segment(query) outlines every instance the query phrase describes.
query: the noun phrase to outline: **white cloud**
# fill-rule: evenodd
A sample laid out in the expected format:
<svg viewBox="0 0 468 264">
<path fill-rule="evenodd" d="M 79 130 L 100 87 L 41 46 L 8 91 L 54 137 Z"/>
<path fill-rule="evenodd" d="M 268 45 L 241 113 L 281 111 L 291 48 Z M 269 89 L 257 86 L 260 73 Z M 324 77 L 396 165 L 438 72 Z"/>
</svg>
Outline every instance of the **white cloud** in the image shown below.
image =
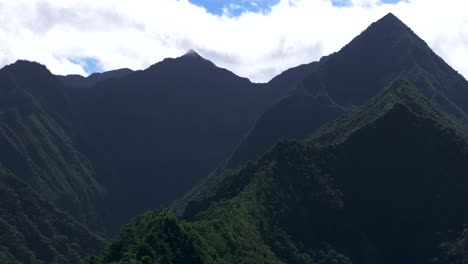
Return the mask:
<svg viewBox="0 0 468 264">
<path fill-rule="evenodd" d="M 217 64 L 254 81 L 266 81 L 287 68 L 317 60 L 322 56 L 338 50 L 374 21 L 391 11 L 397 15 L 430 45 L 435 51 L 464 76 L 468 76 L 468 19 L 465 12 L 468 8 L 466 0 L 410 0 L 394 4 L 384 4 L 379 0 L 352 0 L 350 7 L 334 7 L 330 0 L 282 0 L 267 13 L 256 13 L 246 12 L 238 17 L 212 15 L 204 9 L 191 4 L 186 0 L 98 0 L 14 0 L 0 0 L 0 66 L 21 59 L 35 60 L 45 64 L 56 74 L 78 73 L 85 74 L 83 67 L 73 59 L 89 57 L 97 59 L 104 70 L 126 67 L 142 69 L 167 57 L 179 56 L 191 48 Z"/>
</svg>

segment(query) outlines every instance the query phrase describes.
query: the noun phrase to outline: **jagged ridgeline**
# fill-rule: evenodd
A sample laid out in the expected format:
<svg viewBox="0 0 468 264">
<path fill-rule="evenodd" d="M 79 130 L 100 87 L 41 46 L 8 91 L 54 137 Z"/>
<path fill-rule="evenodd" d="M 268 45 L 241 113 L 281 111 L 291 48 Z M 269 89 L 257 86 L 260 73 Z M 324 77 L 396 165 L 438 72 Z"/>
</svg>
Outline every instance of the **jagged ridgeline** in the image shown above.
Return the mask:
<svg viewBox="0 0 468 264">
<path fill-rule="evenodd" d="M 0 263 L 74 263 L 90 254 L 97 254 L 103 243 L 93 232 L 109 237 L 134 215 L 173 200 L 201 176 L 206 174 L 231 151 L 259 115 L 275 100 L 286 93 L 289 87 L 306 76 L 315 63 L 294 68 L 278 76 L 268 84 L 255 84 L 213 64 L 194 52 L 178 58 L 165 60 L 144 71 L 118 70 L 88 76 L 55 76 L 44 66 L 34 62 L 20 61 L 0 69 L 0 165 L 2 169 L 0 201 L 1 238 L 0 243 Z"/>
<path fill-rule="evenodd" d="M 78 82 L 75 77 L 62 77 L 68 85 L 82 86 L 71 90 L 74 107 L 82 123 L 82 134 L 86 143 L 83 151 L 94 162 L 96 170 L 109 190 L 108 198 L 112 214 L 109 224 L 115 231 L 137 214 L 170 203 L 181 196 L 203 177 L 216 167 L 235 147 L 260 115 L 273 103 L 287 93 L 289 87 L 304 78 L 315 64 L 305 65 L 290 70 L 279 76 L 267 84 L 255 84 L 215 65 L 194 52 L 190 52 L 178 58 L 167 59 L 153 65 L 146 70 L 129 73 L 120 71 L 89 77 Z M 98 78 L 119 74 L 120 77 L 98 82 L 96 86 L 87 87 Z"/>
<path fill-rule="evenodd" d="M 103 256 L 94 258 L 90 263 L 320 263 L 456 263 L 449 261 L 460 242 L 445 243 L 452 239 L 451 231 L 461 230 L 468 221 L 466 206 L 468 183 L 468 140 L 464 130 L 446 114 L 440 111 L 408 81 L 397 81 L 363 107 L 322 128 L 304 142 L 290 141 L 281 142 L 257 161 L 250 162 L 238 171 L 224 174 L 211 189 L 204 194 L 204 199 L 190 203 L 181 218 L 177 218 L 168 210 L 149 212 L 134 218 L 111 242 Z"/>
<path fill-rule="evenodd" d="M 390 82 L 397 79 L 406 79 L 412 81 L 422 93 L 441 109 L 460 119 L 466 119 L 465 114 L 468 110 L 468 82 L 431 50 L 429 46 L 401 21 L 392 14 L 388 14 L 364 31 L 338 52 L 322 58 L 313 72 L 301 82 L 298 89 L 271 108 L 259 118 L 255 126 L 226 163 L 225 167 L 235 168 L 249 160 L 256 158 L 271 147 L 280 139 L 304 139 L 322 125 L 365 103 Z"/>
<path fill-rule="evenodd" d="M 0 263 L 78 263 L 93 253 L 90 263 L 287 263 L 298 264 L 321 263 L 409 263 L 432 263 L 447 264 L 468 262 L 467 200 L 468 196 L 468 141 L 464 126 L 468 109 L 468 82 L 448 65 L 395 16 L 389 14 L 372 25 L 340 51 L 313 63 L 290 69 L 266 84 L 255 84 L 215 65 L 194 52 L 158 63 L 143 71 L 119 70 L 89 76 L 53 76 L 42 64 L 20 61 L 0 70 Z M 131 216 L 171 202 L 225 159 L 235 149 L 234 153 L 209 177 L 177 204 L 177 216 L 169 209 L 153 211 L 137 216 L 118 233 L 102 253 L 103 240 L 93 232 L 109 235 Z"/>
<path fill-rule="evenodd" d="M 311 74 L 304 78 L 290 94 L 268 109 L 256 122 L 253 128 L 221 166 L 182 199 L 173 205 L 180 212 L 188 201 L 199 199 L 198 195 L 215 181 L 217 175 L 227 169 L 235 169 L 251 160 L 256 159 L 282 139 L 301 140 L 307 137 L 323 125 L 359 107 L 377 94 L 390 82 L 400 79 L 406 79 L 416 84 L 418 90 L 441 110 L 466 123 L 466 113 L 468 109 L 468 81 L 453 69 L 431 50 L 429 46 L 393 14 L 388 14 L 370 26 L 338 52 L 322 58 L 314 67 Z"/>
<path fill-rule="evenodd" d="M 294 68 L 277 77 L 268 84 L 255 84 L 228 71 L 217 67 L 197 54 L 191 53 L 176 59 L 168 59 L 145 70 L 136 72 L 124 69 L 88 76 L 55 76 L 44 66 L 34 62 L 20 61 L 0 69 L 0 164 L 8 177 L 1 177 L 0 219 L 2 220 L 1 263 L 77 263 L 80 258 L 97 253 L 103 243 L 93 232 L 108 236 L 135 215 L 174 199 L 201 176 L 206 174 L 230 152 L 259 115 L 277 98 L 283 95 L 291 85 L 306 76 L 315 63 Z M 24 195 L 33 189 L 30 197 Z M 22 184 L 12 184 L 11 180 Z"/>
</svg>

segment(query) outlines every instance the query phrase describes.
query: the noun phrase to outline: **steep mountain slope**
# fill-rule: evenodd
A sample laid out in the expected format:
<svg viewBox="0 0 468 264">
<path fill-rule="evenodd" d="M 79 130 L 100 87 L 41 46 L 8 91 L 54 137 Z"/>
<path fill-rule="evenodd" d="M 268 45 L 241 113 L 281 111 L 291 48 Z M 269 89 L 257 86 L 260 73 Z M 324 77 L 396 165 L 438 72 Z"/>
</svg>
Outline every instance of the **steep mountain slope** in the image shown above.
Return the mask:
<svg viewBox="0 0 468 264">
<path fill-rule="evenodd" d="M 287 95 L 286 91 L 291 91 L 303 80 L 317 69 L 319 64 L 318 62 L 312 62 L 312 63 L 300 65 L 286 70 L 273 78 L 269 82 L 264 84 L 272 93 L 276 93 L 276 97 L 280 98 Z"/>
<path fill-rule="evenodd" d="M 64 126 L 71 126 L 70 122 L 71 114 L 69 106 L 70 101 L 60 81 L 43 65 L 33 62 L 20 60 L 13 64 L 8 65 L 1 69 L 1 87 L 2 97 L 0 102 L 2 107 L 16 107 L 18 102 L 8 96 L 20 91 L 25 92 L 35 99 L 57 122 Z"/>
<path fill-rule="evenodd" d="M 452 230 L 451 238 L 447 239 L 447 242 L 443 243 L 440 248 L 442 252 L 439 257 L 442 264 L 443 263 L 462 264 L 468 261 L 468 230 L 464 225 L 465 229 L 460 232 L 453 232 Z"/>
<path fill-rule="evenodd" d="M 83 257 L 99 253 L 104 245 L 103 240 L 64 213 L 56 209 L 56 207 L 42 197 L 23 181 L 0 166 L 0 263 L 6 264 L 27 263 L 38 263 L 80 264 Z"/>
<path fill-rule="evenodd" d="M 19 61 L 0 70 L 0 162 L 15 175 L 25 181 L 48 200 L 94 230 L 105 233 L 118 227 L 136 213 L 167 203 L 192 186 L 200 176 L 205 175 L 230 153 L 259 115 L 273 102 L 287 93 L 287 89 L 310 72 L 315 64 L 304 65 L 288 70 L 267 84 L 254 84 L 212 64 L 194 52 L 180 58 L 166 60 L 144 71 L 133 72 L 129 68 L 92 75 L 86 78 L 79 76 L 53 76 L 43 65 L 26 61 Z M 105 195 L 101 183 L 109 187 L 110 192 Z M 116 214 L 108 216 L 107 207 Z"/>
<path fill-rule="evenodd" d="M 50 73 L 44 66 L 30 62 L 21 61 L 0 70 L 0 163 L 14 174 L 26 182 L 39 193 L 52 202 L 61 209 L 69 213 L 79 221 L 96 230 L 101 230 L 104 226 L 102 222 L 102 189 L 99 184 L 94 178 L 94 173 L 89 161 L 75 149 L 71 136 L 72 121 L 67 98 L 59 80 Z"/>
<path fill-rule="evenodd" d="M 293 93 L 285 100 L 280 101 L 277 105 L 267 110 L 257 122 L 254 128 L 236 149 L 234 156 L 224 161 L 217 169 L 201 180 L 198 184 L 182 197 L 175 201 L 171 206 L 177 214 L 181 213 L 190 201 L 201 199 L 202 194 L 209 188 L 216 183 L 220 174 L 229 169 L 236 168 L 246 160 L 255 160 L 259 154 L 256 151 L 270 148 L 270 144 L 282 138 L 296 138 L 298 134 L 304 137 L 311 131 L 315 130 L 328 121 L 335 119 L 346 113 L 347 109 L 336 104 L 327 96 L 317 96 Z M 272 122 L 277 123 L 279 129 L 275 129 L 269 130 L 269 127 Z M 242 162 L 235 159 L 239 153 L 242 153 Z M 291 115 L 295 113 L 304 111 L 308 114 Z M 275 117 L 274 121 L 268 118 Z M 268 133 L 264 132 L 268 130 Z"/>
<path fill-rule="evenodd" d="M 213 63 L 192 52 L 178 58 L 164 60 L 143 71 L 135 72 L 121 78 L 98 82 L 95 87 L 88 89 L 71 89 L 77 113 L 82 119 L 85 146 L 83 150 L 93 161 L 104 182 L 109 185 L 111 210 L 117 214 L 111 217 L 117 226 L 128 221 L 135 214 L 170 202 L 183 193 L 214 168 L 231 152 L 253 124 L 254 120 L 273 102 L 286 94 L 287 90 L 271 89 L 263 84 L 253 84 L 247 79 L 241 78 L 226 70 L 216 67 Z M 296 78 L 286 76 L 277 82 L 285 83 Z M 300 75 L 309 68 L 306 67 L 293 74 Z"/>
<path fill-rule="evenodd" d="M 393 14 L 389 14 L 378 21 L 374 23 L 340 51 L 322 59 L 314 72 L 304 79 L 296 90 L 289 96 L 267 111 L 259 119 L 253 129 L 236 150 L 232 156 L 225 164 L 224 168 L 235 168 L 249 160 L 257 157 L 267 150 L 280 139 L 302 139 L 326 122 L 335 119 L 340 113 L 336 108 L 351 109 L 364 103 L 374 96 L 390 81 L 403 78 L 414 82 L 422 93 L 443 110 L 460 119 L 466 119 L 465 114 L 468 110 L 468 82 L 430 49 L 427 44 Z M 311 108 L 310 104 L 314 104 L 315 96 L 319 98 L 327 98 L 328 104 Z"/>
<path fill-rule="evenodd" d="M 94 258 L 92 263 L 130 263 L 135 260 L 144 263 L 379 263 L 450 263 L 444 256 L 443 243 L 450 235 L 450 230 L 460 230 L 468 220 L 464 202 L 468 197 L 468 178 L 466 174 L 468 167 L 468 137 L 459 125 L 433 105 L 410 83 L 398 81 L 394 83 L 379 96 L 364 107 L 321 129 L 304 143 L 286 141 L 278 144 L 258 161 L 250 162 L 237 172 L 224 174 L 215 185 L 204 193 L 202 201 L 191 201 L 180 221 L 167 210 L 146 213 L 138 217 L 124 228 L 113 240 L 102 257 Z"/>
</svg>

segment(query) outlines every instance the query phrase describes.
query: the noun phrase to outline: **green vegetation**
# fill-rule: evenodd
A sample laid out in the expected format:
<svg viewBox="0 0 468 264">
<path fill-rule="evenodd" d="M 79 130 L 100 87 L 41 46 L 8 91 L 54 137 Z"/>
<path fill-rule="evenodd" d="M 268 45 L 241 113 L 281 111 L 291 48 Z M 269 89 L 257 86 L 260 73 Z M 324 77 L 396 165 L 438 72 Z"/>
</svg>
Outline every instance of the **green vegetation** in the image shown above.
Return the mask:
<svg viewBox="0 0 468 264">
<path fill-rule="evenodd" d="M 60 96 L 63 89 L 58 81 L 44 66 L 29 62 L 19 62 L 1 70 L 0 75 L 0 144 L 0 164 L 27 183 L 38 192 L 57 206 L 94 230 L 105 231 L 105 226 L 103 222 L 103 189 L 95 178 L 93 169 L 87 158 L 77 151 L 61 118 L 58 113 L 58 107 L 64 99 Z M 43 87 L 43 93 L 50 97 L 32 96 L 38 91 L 37 87 Z M 21 76 L 35 76 L 35 81 Z M 66 114 L 65 109 L 60 114 Z M 57 91 L 53 90 L 55 84 Z"/>
<path fill-rule="evenodd" d="M 460 232 L 455 233 L 451 232 L 449 237 L 446 242 L 441 244 L 440 249 L 442 253 L 439 259 L 437 259 L 440 263 L 461 264 L 467 263 L 468 259 L 468 229 L 465 229 Z"/>
<path fill-rule="evenodd" d="M 290 80 L 277 80 L 274 88 L 264 84 L 255 84 L 213 64 L 197 54 L 192 54 L 173 59 L 167 59 L 143 71 L 135 72 L 122 78 L 99 82 L 91 89 L 73 89 L 77 115 L 81 118 L 86 146 L 83 151 L 96 165 L 96 170 L 107 187 L 108 185 L 111 216 L 108 223 L 115 232 L 137 214 L 173 201 L 190 189 L 201 177 L 206 175 L 229 154 L 248 131 L 257 117 L 275 101 L 287 92 L 287 87 L 280 86 Z"/>
<path fill-rule="evenodd" d="M 267 84 L 254 84 L 212 64 L 196 54 L 166 60 L 143 71 L 124 70 L 83 78 L 54 77 L 43 65 L 21 61 L 0 70 L 0 263 L 115 264 L 229 264 L 233 263 L 258 264 L 395 264 L 459 264 L 468 262 L 468 212 L 465 207 L 468 196 L 468 137 L 463 123 L 468 111 L 468 82 L 447 65 L 403 23 L 390 14 L 374 24 L 339 52 L 314 63 L 287 71 Z M 162 209 L 145 213 L 134 218 L 106 245 L 96 233 L 108 235 L 130 216 L 174 199 L 225 157 L 247 131 L 257 116 L 286 91 L 290 84 L 297 84 L 288 96 L 266 111 L 230 158 L 175 206 L 176 210 Z"/>
<path fill-rule="evenodd" d="M 101 188 L 93 177 L 93 172 L 89 163 L 82 155 L 75 150 L 66 134 L 61 127 L 43 112 L 37 112 L 24 115 L 16 110 L 12 109 L 0 114 L 0 145 L 2 149 L 2 164 L 19 176 L 60 208 L 69 212 L 79 220 L 95 228 L 101 223 L 97 214 L 100 198 Z"/>
<path fill-rule="evenodd" d="M 396 82 L 379 96 L 361 109 L 321 129 L 304 143 L 286 141 L 278 144 L 258 161 L 251 162 L 238 171 L 225 174 L 203 192 L 202 199 L 190 201 L 180 220 L 167 210 L 150 212 L 136 218 L 111 242 L 104 255 L 93 259 L 94 263 L 269 263 L 428 263 L 432 259 L 441 262 L 444 253 L 441 249 L 449 229 L 460 229 L 468 220 L 468 214 L 463 211 L 467 197 L 468 179 L 464 176 L 467 170 L 468 146 L 466 134 L 457 124 L 436 108 L 408 82 Z"/>
<path fill-rule="evenodd" d="M 83 257 L 100 252 L 104 245 L 104 241 L 84 226 L 78 223 L 65 213 L 58 210 L 55 206 L 45 199 L 25 183 L 2 167 L 0 168 L 0 263 L 5 264 L 27 263 L 42 264 L 80 264 Z"/>
<path fill-rule="evenodd" d="M 308 76 L 290 94 L 268 110 L 258 119 L 254 127 L 239 145 L 232 155 L 218 171 L 237 168 L 250 160 L 257 158 L 280 140 L 289 139 L 303 140 L 327 122 L 334 120 L 346 112 L 358 108 L 380 93 L 382 88 L 394 81 L 400 79 L 406 79 L 415 84 L 419 90 L 423 94 L 440 109 L 465 122 L 467 121 L 465 113 L 468 113 L 468 83 L 466 79 L 455 71 L 430 49 L 428 45 L 394 15 L 389 14 L 373 24 L 339 51 L 321 59 L 318 64 Z M 178 207 L 184 207 L 179 202 Z"/>
<path fill-rule="evenodd" d="M 0 263 L 67 264 L 80 264 L 83 257 L 100 252 L 105 242 L 92 231 L 105 232 L 106 227 L 103 222 L 102 189 L 95 179 L 93 170 L 89 161 L 77 151 L 71 139 L 71 133 L 66 128 L 71 120 L 65 108 L 66 100 L 63 96 L 63 88 L 60 83 L 44 66 L 29 62 L 18 62 L 0 70 Z"/>
<path fill-rule="evenodd" d="M 275 149 L 276 157 L 268 157 L 249 166 L 240 172 L 227 177 L 226 180 L 212 196 L 194 207 L 205 207 L 209 205 L 208 209 L 185 216 L 191 221 L 179 221 L 167 210 L 152 212 L 140 216 L 125 227 L 121 233 L 113 240 L 102 258 L 94 259 L 94 263 L 243 263 L 288 263 L 314 263 L 333 259 L 340 263 L 350 263 L 347 259 L 326 243 L 306 252 L 300 243 L 296 243 L 285 230 L 290 225 L 287 221 L 288 215 L 299 212 L 292 207 L 297 203 L 294 197 L 296 192 L 308 193 L 312 190 L 320 191 L 306 198 L 305 202 L 313 202 L 320 208 L 325 208 L 332 211 L 341 206 L 339 194 L 328 188 L 326 178 L 315 179 L 305 186 L 302 185 L 304 174 L 315 169 L 304 165 L 302 158 L 295 163 L 287 163 L 288 157 L 282 155 L 302 148 L 298 143 L 283 143 Z M 291 181 L 292 185 L 283 188 L 282 183 L 292 180 L 280 177 L 282 171 L 297 172 L 297 183 Z M 271 164 L 272 159 L 277 159 L 278 164 Z M 255 172 L 261 167 L 260 173 Z M 225 192 L 226 188 L 232 192 Z M 322 221 L 318 218 L 317 223 Z"/>
<path fill-rule="evenodd" d="M 419 119 L 429 120 L 446 129 L 453 131 L 457 131 L 456 137 L 464 138 L 465 129 L 463 125 L 456 120 L 452 119 L 450 115 L 438 109 L 427 99 L 409 82 L 400 80 L 394 82 L 383 90 L 377 97 L 377 100 L 372 100 L 366 105 L 344 116 L 335 122 L 331 122 L 323 126 L 307 140 L 326 145 L 333 145 L 342 143 L 348 139 L 352 134 L 381 119 L 393 111 L 408 111 L 413 115 Z"/>
</svg>

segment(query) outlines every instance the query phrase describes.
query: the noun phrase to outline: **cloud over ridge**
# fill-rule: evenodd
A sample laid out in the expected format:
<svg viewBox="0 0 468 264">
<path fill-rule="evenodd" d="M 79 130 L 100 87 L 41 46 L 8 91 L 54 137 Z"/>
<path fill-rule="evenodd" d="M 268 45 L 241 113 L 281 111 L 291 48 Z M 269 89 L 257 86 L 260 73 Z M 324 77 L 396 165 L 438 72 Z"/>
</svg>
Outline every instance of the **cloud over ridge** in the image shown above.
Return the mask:
<svg viewBox="0 0 468 264">
<path fill-rule="evenodd" d="M 142 69 L 167 57 L 179 56 L 192 48 L 218 65 L 257 82 L 267 81 L 282 71 L 288 68 L 313 61 L 338 50 L 373 22 L 390 11 L 399 17 L 421 37 L 441 56 L 464 76 L 468 76 L 468 23 L 466 0 L 409 0 L 396 3 L 385 3 L 380 0 L 346 0 L 338 6 L 330 0 L 281 0 L 266 12 L 254 12 L 246 11 L 234 17 L 227 11 L 222 15 L 216 15 L 186 0 L 142 0 L 138 1 L 122 0 L 84 0 L 80 1 L 64 0 L 0 0 L 0 66 L 22 59 L 36 60 L 44 64 L 55 74 L 87 74 L 83 59 L 88 58 L 98 62 L 100 70 L 109 70 L 126 67 Z"/>
</svg>

